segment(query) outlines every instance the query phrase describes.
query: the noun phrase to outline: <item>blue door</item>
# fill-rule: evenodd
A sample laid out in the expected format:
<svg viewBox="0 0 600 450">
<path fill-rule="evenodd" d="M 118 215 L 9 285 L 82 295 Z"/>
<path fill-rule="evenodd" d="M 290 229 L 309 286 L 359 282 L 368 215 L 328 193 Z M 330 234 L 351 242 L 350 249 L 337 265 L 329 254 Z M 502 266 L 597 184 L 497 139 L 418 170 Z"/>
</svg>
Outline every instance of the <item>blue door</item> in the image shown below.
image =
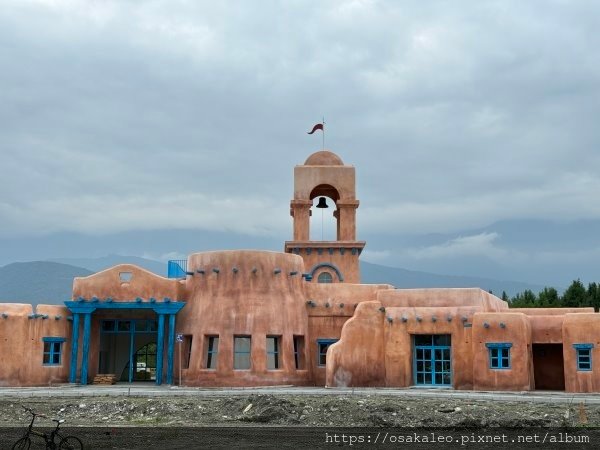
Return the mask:
<svg viewBox="0 0 600 450">
<path fill-rule="evenodd" d="M 447 386 L 452 386 L 451 371 L 451 336 L 446 334 L 444 335 L 414 335 L 413 342 L 413 360 L 414 380 L 416 385 Z"/>
</svg>

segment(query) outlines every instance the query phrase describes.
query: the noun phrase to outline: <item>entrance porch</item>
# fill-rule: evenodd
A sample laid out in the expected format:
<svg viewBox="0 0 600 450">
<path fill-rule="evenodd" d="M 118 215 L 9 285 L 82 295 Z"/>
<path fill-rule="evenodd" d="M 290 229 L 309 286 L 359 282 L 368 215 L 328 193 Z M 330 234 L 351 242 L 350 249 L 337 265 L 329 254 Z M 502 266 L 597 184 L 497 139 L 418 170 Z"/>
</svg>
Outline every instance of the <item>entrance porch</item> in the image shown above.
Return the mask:
<svg viewBox="0 0 600 450">
<path fill-rule="evenodd" d="M 92 318 L 93 312 L 105 310 L 114 310 L 120 313 L 131 312 L 131 318 L 118 321 L 104 320 L 101 326 L 106 327 L 103 331 L 103 340 L 99 354 L 99 370 L 118 367 L 116 349 L 112 355 L 103 352 L 109 350 L 112 341 L 115 349 L 124 347 L 117 347 L 117 339 L 122 335 L 128 342 L 127 362 L 128 366 L 128 380 L 133 382 L 137 368 L 137 353 L 136 342 L 139 341 L 141 347 L 155 341 L 155 360 L 151 358 L 152 362 L 155 366 L 154 382 L 158 385 L 163 384 L 163 363 L 166 338 L 167 357 L 166 384 L 173 384 L 173 373 L 176 315 L 186 303 L 174 302 L 166 299 L 162 302 L 152 301 L 148 303 L 139 301 L 133 302 L 118 302 L 93 300 L 92 302 L 78 301 L 66 301 L 65 305 L 73 313 L 73 321 L 71 345 L 71 360 L 69 374 L 69 383 L 76 383 L 78 377 L 81 384 L 88 384 L 88 379 Z M 136 313 L 152 311 L 156 314 L 157 321 L 144 321 L 145 328 L 138 330 L 140 335 L 136 337 Z M 83 327 L 81 361 L 79 365 L 79 336 L 82 321 Z M 165 323 L 168 319 L 168 330 L 165 337 Z M 119 331 L 119 323 L 122 323 L 123 330 Z M 109 328 L 112 323 L 114 328 Z"/>
</svg>

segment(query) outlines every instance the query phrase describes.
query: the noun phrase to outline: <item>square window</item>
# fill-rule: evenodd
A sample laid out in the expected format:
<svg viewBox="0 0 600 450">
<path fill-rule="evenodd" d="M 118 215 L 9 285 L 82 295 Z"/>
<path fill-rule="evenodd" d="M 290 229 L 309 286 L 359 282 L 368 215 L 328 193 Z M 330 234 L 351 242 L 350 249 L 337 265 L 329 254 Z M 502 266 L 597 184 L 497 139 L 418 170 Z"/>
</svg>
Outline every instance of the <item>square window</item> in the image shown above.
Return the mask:
<svg viewBox="0 0 600 450">
<path fill-rule="evenodd" d="M 488 349 L 489 355 L 489 365 L 490 369 L 511 369 L 510 360 L 510 350 L 513 344 L 507 343 L 489 343 L 485 345 Z"/>
<path fill-rule="evenodd" d="M 251 336 L 234 336 L 234 369 L 241 370 L 246 370 L 250 369 L 251 365 Z"/>
<path fill-rule="evenodd" d="M 66 340 L 63 338 L 52 338 L 43 338 L 44 345 L 43 350 L 43 365 L 61 365 L 61 359 L 63 343 Z"/>
<path fill-rule="evenodd" d="M 326 354 L 329 346 L 338 341 L 337 339 L 319 339 L 317 342 L 318 351 L 318 355 L 317 366 L 326 366 Z"/>
</svg>

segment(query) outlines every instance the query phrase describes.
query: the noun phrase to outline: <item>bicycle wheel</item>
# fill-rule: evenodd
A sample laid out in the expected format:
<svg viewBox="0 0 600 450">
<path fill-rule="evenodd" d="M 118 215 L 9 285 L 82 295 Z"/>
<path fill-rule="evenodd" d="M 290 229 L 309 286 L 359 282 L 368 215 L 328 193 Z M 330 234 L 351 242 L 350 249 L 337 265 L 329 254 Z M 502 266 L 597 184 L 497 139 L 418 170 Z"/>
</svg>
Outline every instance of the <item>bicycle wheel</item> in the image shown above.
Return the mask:
<svg viewBox="0 0 600 450">
<path fill-rule="evenodd" d="M 12 450 L 27 450 L 30 448 L 31 442 L 30 438 L 27 436 L 25 436 L 21 438 L 13 445 Z"/>
<path fill-rule="evenodd" d="M 83 449 L 83 445 L 80 439 L 74 436 L 67 436 L 63 438 L 62 438 L 59 445 L 59 450 L 81 450 Z"/>
</svg>

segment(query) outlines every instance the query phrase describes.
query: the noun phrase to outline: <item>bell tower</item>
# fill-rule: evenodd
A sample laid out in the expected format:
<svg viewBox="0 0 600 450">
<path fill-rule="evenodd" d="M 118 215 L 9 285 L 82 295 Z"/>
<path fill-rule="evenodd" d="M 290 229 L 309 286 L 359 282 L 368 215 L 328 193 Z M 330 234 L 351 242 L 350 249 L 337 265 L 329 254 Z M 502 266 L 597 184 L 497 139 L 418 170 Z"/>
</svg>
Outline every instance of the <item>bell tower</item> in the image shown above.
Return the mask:
<svg viewBox="0 0 600 450">
<path fill-rule="evenodd" d="M 356 210 L 359 205 L 355 190 L 355 167 L 344 164 L 340 157 L 332 152 L 323 150 L 310 155 L 303 165 L 297 165 L 294 169 L 294 197 L 290 205 L 290 213 L 293 218 L 293 241 L 285 241 L 285 252 L 297 254 L 303 257 L 306 269 L 311 276 L 313 282 L 336 282 L 360 283 L 359 256 L 366 243 L 356 240 Z M 323 197 L 328 197 L 336 204 L 333 213 L 337 223 L 337 240 L 329 241 L 310 240 L 310 219 L 312 202 L 318 198 L 317 208 L 328 208 Z"/>
</svg>

